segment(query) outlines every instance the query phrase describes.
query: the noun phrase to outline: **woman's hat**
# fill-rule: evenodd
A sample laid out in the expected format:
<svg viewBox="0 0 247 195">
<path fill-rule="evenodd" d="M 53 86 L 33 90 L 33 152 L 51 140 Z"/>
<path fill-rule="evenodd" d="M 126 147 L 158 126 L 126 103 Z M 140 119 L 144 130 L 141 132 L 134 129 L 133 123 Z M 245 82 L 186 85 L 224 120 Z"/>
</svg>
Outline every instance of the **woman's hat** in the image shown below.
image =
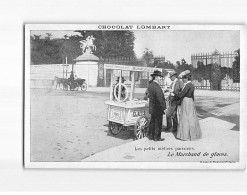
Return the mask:
<svg viewBox="0 0 247 195">
<path fill-rule="evenodd" d="M 152 75 L 151 73 L 152 78 L 154 76 L 158 76 L 163 77 L 161 72 L 159 70 L 155 70 L 153 73 Z"/>
<path fill-rule="evenodd" d="M 169 78 L 171 78 L 173 76 L 177 75 L 177 72 L 173 71 L 169 73 Z"/>
<path fill-rule="evenodd" d="M 186 70 L 182 72 L 181 72 L 179 76 L 179 78 L 184 78 L 189 76 L 190 74 L 190 70 Z"/>
</svg>

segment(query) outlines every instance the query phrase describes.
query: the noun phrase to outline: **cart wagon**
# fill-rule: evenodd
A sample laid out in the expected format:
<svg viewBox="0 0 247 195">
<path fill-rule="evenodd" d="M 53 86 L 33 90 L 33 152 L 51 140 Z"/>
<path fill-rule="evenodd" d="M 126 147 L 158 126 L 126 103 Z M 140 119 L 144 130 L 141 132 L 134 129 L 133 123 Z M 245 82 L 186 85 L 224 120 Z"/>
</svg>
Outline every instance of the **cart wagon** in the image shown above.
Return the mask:
<svg viewBox="0 0 247 195">
<path fill-rule="evenodd" d="M 150 117 L 148 111 L 149 107 L 148 106 L 148 101 L 144 100 L 139 100 L 134 98 L 135 90 L 135 84 L 136 72 L 148 72 L 152 73 L 155 70 L 160 70 L 162 69 L 146 67 L 132 66 L 105 64 L 105 69 L 110 69 L 111 71 L 110 100 L 105 101 L 105 104 L 108 105 L 108 109 L 107 118 L 109 122 L 109 130 L 113 135 L 117 135 L 123 130 L 128 130 L 131 126 L 134 131 L 135 139 L 141 139 L 147 136 L 149 124 Z M 113 70 L 119 70 L 119 77 L 122 78 L 122 71 L 130 71 L 131 83 L 130 92 L 126 85 L 122 83 L 122 79 L 119 79 L 119 81 L 114 87 L 114 79 Z"/>
</svg>

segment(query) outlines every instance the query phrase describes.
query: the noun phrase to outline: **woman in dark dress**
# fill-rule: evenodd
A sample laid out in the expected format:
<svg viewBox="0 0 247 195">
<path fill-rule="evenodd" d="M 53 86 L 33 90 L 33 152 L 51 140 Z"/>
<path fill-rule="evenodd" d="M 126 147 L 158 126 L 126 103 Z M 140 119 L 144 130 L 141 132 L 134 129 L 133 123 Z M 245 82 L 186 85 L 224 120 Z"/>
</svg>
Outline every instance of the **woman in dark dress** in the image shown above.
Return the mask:
<svg viewBox="0 0 247 195">
<path fill-rule="evenodd" d="M 188 71 L 184 71 L 181 75 L 184 83 L 184 87 L 182 91 L 174 94 L 178 96 L 178 97 L 182 99 L 181 108 L 179 118 L 179 123 L 177 133 L 177 138 L 183 140 L 188 140 L 190 141 L 200 139 L 202 136 L 202 134 L 194 103 L 194 91 L 195 87 L 194 86 L 191 82 L 191 78 L 190 71 L 186 70 Z"/>
</svg>

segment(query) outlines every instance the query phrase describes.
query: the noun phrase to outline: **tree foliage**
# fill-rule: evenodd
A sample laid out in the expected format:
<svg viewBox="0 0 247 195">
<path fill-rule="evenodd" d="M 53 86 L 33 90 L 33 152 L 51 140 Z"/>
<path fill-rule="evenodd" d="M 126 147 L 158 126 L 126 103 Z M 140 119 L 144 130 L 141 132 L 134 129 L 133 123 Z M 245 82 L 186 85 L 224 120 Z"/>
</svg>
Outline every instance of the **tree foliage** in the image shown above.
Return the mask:
<svg viewBox="0 0 247 195">
<path fill-rule="evenodd" d="M 142 59 L 144 59 L 147 65 L 148 66 L 153 67 L 154 65 L 151 60 L 152 58 L 153 60 L 154 55 L 152 51 L 151 51 L 147 48 L 146 47 L 142 54 Z"/>
<path fill-rule="evenodd" d="M 75 58 L 82 54 L 79 41 L 84 40 L 89 36 L 92 35 L 96 38 L 94 42 L 97 48 L 94 54 L 100 58 L 111 57 L 123 56 L 124 57 L 135 56 L 134 49 L 134 41 L 135 39 L 133 31 L 75 31 L 80 33 L 80 35 L 73 35 L 71 36 L 65 35 L 64 38 L 56 39 L 52 39 L 52 35 L 49 33 L 47 33 L 45 38 L 41 40 L 40 35 L 35 35 L 31 36 L 31 64 L 54 64 L 63 63 L 66 55 L 68 59 L 68 63 L 72 63 Z"/>
<path fill-rule="evenodd" d="M 50 64 L 57 63 L 62 63 L 61 53 L 60 51 L 62 42 L 57 40 L 50 40 L 49 37 L 45 37 L 45 39 L 40 39 L 40 36 L 33 36 L 35 37 L 31 37 L 31 64 L 43 64 L 52 63 Z"/>
<path fill-rule="evenodd" d="M 146 47 L 142 54 L 142 59 L 146 61 L 147 66 L 152 67 L 167 69 L 174 69 L 174 67 L 173 63 L 169 61 L 170 60 L 165 61 L 165 57 L 164 56 L 162 57 L 155 57 L 152 51 L 151 51 L 147 48 Z"/>
<path fill-rule="evenodd" d="M 170 69 L 174 69 L 175 68 L 173 64 L 174 63 L 169 62 L 171 61 L 167 61 L 165 62 L 164 62 L 157 64 L 156 68 L 157 66 L 157 68 Z"/>
<path fill-rule="evenodd" d="M 239 49 L 235 51 L 236 54 L 235 59 L 233 63 L 233 81 L 236 82 L 240 82 L 240 49 Z"/>
<path fill-rule="evenodd" d="M 177 61 L 176 64 L 175 69 L 178 74 L 179 74 L 184 71 L 186 70 L 190 70 L 192 73 L 193 69 L 193 66 L 187 63 L 185 59 L 183 59 L 185 58 L 181 59 L 181 62 Z"/>
</svg>

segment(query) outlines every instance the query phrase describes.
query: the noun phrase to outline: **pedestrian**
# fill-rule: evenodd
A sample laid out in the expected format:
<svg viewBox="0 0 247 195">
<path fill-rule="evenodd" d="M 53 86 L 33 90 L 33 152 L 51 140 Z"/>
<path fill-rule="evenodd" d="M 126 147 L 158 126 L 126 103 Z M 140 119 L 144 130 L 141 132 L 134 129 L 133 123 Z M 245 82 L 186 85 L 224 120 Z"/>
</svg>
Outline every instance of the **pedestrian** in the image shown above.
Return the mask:
<svg viewBox="0 0 247 195">
<path fill-rule="evenodd" d="M 144 100 L 148 100 L 149 96 L 148 88 L 147 88 L 145 92 Z M 153 80 L 151 76 L 151 79 L 149 80 L 148 87 L 150 85 L 151 82 L 152 84 Z"/>
<path fill-rule="evenodd" d="M 179 104 L 180 106 L 181 102 L 181 98 L 175 95 L 178 92 L 182 91 L 184 84 L 177 76 L 177 72 L 174 71 L 169 73 L 169 77 L 172 81 L 170 88 L 170 89 L 165 91 L 165 92 L 169 91 L 170 93 L 168 97 L 168 107 L 166 111 L 166 114 L 167 126 L 165 130 L 167 132 L 176 132 L 177 130 L 178 124 L 177 109 Z"/>
<path fill-rule="evenodd" d="M 163 91 L 162 90 L 160 86 L 160 81 L 161 77 L 163 77 L 160 71 L 156 70 L 155 70 L 153 74 L 151 74 L 152 78 L 153 81 L 149 84 L 148 88 L 149 100 L 149 112 L 151 115 L 150 123 L 149 127 L 148 138 L 151 140 L 158 141 L 162 141 L 165 139 L 161 139 L 161 135 L 162 123 L 164 111 L 166 108 L 166 104 Z"/>
<path fill-rule="evenodd" d="M 70 76 L 71 77 L 69 77 L 72 82 L 74 79 L 74 74 L 72 70 Z"/>
<path fill-rule="evenodd" d="M 194 90 L 195 88 L 191 81 L 191 75 L 189 70 L 185 70 L 187 71 L 182 72 L 181 76 L 184 83 L 184 86 L 181 92 L 174 92 L 178 97 L 182 99 L 181 108 L 180 112 L 178 129 L 176 137 L 179 139 L 184 140 L 191 140 L 189 141 L 200 139 L 202 136 L 202 134 L 194 103 Z"/>
</svg>

